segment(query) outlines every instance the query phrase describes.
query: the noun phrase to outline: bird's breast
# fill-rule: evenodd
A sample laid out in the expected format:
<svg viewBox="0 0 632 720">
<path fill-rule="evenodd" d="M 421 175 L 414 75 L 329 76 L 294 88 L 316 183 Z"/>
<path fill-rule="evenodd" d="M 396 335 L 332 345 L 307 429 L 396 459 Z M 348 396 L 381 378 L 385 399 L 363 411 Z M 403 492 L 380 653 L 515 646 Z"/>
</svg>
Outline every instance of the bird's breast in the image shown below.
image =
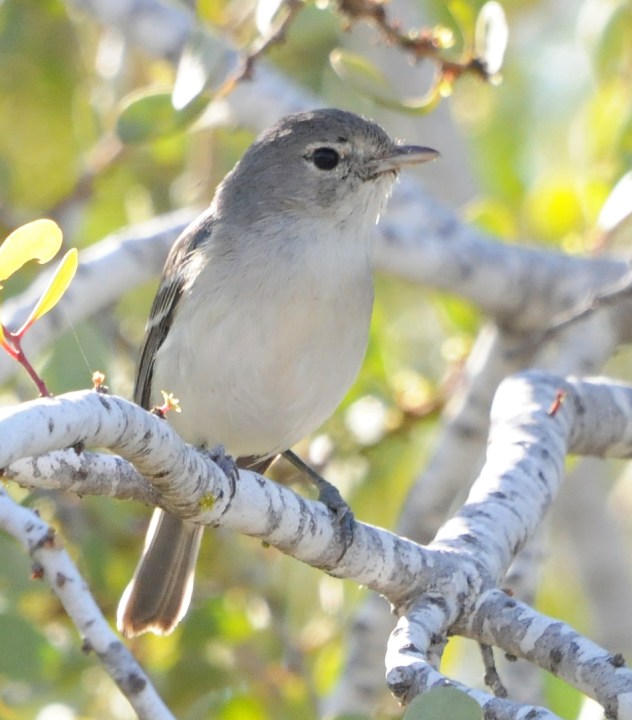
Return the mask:
<svg viewBox="0 0 632 720">
<path fill-rule="evenodd" d="M 272 262 L 248 263 L 236 271 L 210 262 L 182 302 L 169 335 L 157 357 L 152 388 L 155 394 L 164 388 L 180 399 L 182 411 L 172 422 L 186 441 L 211 446 L 222 443 L 232 455 L 269 455 L 285 450 L 318 427 L 332 414 L 357 375 L 366 348 L 372 305 L 372 280 L 365 246 L 338 244 L 333 254 L 316 242 L 305 252 L 292 252 L 288 258 L 275 258 Z M 199 332 L 191 333 L 188 328 L 200 328 Z"/>
</svg>

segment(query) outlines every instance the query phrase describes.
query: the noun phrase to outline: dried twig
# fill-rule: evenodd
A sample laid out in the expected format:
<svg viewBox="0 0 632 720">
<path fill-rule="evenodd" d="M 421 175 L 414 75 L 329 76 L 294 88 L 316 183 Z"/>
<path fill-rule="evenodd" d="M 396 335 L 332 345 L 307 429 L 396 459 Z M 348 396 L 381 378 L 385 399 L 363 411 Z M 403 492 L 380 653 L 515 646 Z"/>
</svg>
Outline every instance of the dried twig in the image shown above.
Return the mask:
<svg viewBox="0 0 632 720">
<path fill-rule="evenodd" d="M 489 645 L 479 644 L 485 669 L 484 682 L 492 691 L 496 697 L 505 698 L 509 695 L 503 684 L 496 667 L 493 652 L 493 648 Z"/>
<path fill-rule="evenodd" d="M 410 54 L 415 61 L 426 58 L 431 59 L 438 65 L 438 74 L 441 79 L 452 82 L 465 73 L 472 73 L 485 80 L 489 80 L 491 76 L 479 58 L 471 57 L 460 62 L 451 60 L 441 57 L 440 52 L 445 49 L 445 42 L 441 37 L 442 33 L 433 28 L 422 28 L 418 30 L 403 31 L 399 22 L 389 20 L 383 2 L 379 0 L 338 0 L 338 7 L 341 13 L 346 17 L 350 24 L 358 20 L 364 20 L 376 26 L 387 43 L 397 47 Z"/>
</svg>

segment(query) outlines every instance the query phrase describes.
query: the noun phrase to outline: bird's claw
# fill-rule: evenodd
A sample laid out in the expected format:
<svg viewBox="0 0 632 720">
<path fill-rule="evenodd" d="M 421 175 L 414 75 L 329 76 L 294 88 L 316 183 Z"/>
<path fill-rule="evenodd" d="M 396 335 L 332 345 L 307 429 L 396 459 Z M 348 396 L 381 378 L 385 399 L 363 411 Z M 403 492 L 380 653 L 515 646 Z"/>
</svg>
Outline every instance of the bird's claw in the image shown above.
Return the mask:
<svg viewBox="0 0 632 720">
<path fill-rule="evenodd" d="M 239 469 L 237 463 L 231 455 L 227 454 L 223 445 L 220 444 L 210 449 L 205 449 L 204 452 L 212 461 L 220 467 L 220 468 L 231 481 L 236 482 L 239 476 Z"/>
<path fill-rule="evenodd" d="M 353 540 L 355 519 L 352 511 L 348 503 L 344 500 L 339 491 L 335 486 L 321 477 L 318 486 L 319 495 L 318 498 L 327 508 L 333 516 L 333 521 L 336 539 L 342 544 L 344 549 L 341 556 L 347 551 Z"/>
</svg>

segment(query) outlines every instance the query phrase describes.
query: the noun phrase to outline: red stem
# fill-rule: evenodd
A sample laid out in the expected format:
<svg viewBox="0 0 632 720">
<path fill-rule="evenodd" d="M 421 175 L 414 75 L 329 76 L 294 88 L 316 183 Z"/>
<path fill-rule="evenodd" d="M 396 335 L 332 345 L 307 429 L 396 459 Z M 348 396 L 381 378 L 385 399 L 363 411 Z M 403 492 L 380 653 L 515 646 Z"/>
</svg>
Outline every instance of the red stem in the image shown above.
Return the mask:
<svg viewBox="0 0 632 720">
<path fill-rule="evenodd" d="M 51 397 L 51 393 L 48 390 L 43 380 L 39 376 L 27 358 L 23 351 L 21 344 L 23 332 L 13 333 L 2 326 L 4 337 L 2 345 L 9 355 L 22 365 L 36 386 L 41 397 Z"/>
</svg>

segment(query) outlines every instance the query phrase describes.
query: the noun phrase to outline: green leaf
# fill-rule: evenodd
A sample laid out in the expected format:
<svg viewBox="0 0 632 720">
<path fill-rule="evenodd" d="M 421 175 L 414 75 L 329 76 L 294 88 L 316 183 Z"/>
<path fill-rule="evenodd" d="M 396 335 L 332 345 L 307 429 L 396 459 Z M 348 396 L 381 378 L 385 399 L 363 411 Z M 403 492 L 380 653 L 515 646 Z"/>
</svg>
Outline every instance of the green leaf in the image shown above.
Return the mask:
<svg viewBox="0 0 632 720">
<path fill-rule="evenodd" d="M 201 96 L 196 98 L 181 110 L 177 110 L 174 106 L 170 92 L 143 91 L 130 94 L 123 102 L 123 106 L 116 123 L 116 131 L 120 139 L 127 144 L 137 144 L 146 142 L 183 131 L 195 120 L 206 107 L 209 101 Z"/>
<path fill-rule="evenodd" d="M 41 264 L 48 262 L 55 256 L 61 247 L 62 239 L 62 231 L 54 221 L 47 219 L 39 219 L 21 226 L 11 233 L 0 246 L 0 281 L 7 279 L 26 263 L 34 259 Z"/>
<path fill-rule="evenodd" d="M 59 301 L 67 289 L 75 275 L 78 265 L 78 252 L 76 248 L 72 248 L 66 253 L 44 292 L 22 327 L 18 332 L 18 335 L 22 335 L 34 322 L 52 309 Z"/>
<path fill-rule="evenodd" d="M 450 718 L 450 720 L 483 720 L 483 711 L 476 701 L 458 689 L 451 687 L 444 687 L 440 688 L 434 688 L 416 697 L 408 707 L 402 720 L 436 720 L 440 718 Z"/>
</svg>

